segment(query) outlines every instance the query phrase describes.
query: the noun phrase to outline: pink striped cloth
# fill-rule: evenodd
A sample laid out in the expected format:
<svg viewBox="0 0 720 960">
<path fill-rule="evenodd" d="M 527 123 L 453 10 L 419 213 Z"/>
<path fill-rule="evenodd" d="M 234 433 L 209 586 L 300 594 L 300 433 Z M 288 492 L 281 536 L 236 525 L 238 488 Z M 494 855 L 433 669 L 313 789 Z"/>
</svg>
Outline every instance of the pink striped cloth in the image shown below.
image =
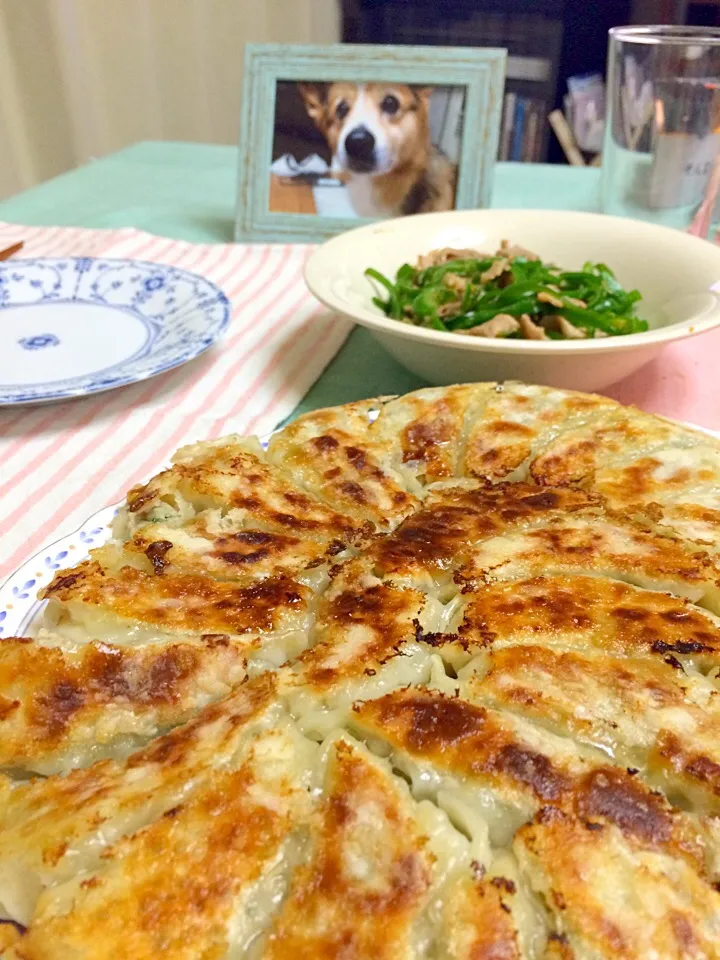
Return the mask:
<svg viewBox="0 0 720 960">
<path fill-rule="evenodd" d="M 310 247 L 299 245 L 190 244 L 130 229 L 34 228 L 0 223 L 0 250 L 20 238 L 26 242 L 20 257 L 82 255 L 142 259 L 181 267 L 206 276 L 222 288 L 231 301 L 233 321 L 223 340 L 199 359 L 147 381 L 90 397 L 44 406 L 11 407 L 0 411 L 0 580 L 46 544 L 74 530 L 95 511 L 122 498 L 128 488 L 162 466 L 179 445 L 232 432 L 265 434 L 291 413 L 347 337 L 351 325 L 329 314 L 308 294 L 301 272 Z"/>
</svg>

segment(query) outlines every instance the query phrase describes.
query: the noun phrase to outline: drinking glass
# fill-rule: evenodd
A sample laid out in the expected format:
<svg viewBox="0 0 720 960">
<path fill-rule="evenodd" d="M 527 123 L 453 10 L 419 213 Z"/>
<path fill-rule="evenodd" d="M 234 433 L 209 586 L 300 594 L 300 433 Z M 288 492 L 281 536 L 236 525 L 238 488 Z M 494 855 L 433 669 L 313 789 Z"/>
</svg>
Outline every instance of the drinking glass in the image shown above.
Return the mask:
<svg viewBox="0 0 720 960">
<path fill-rule="evenodd" d="M 608 63 L 606 124 L 602 157 L 602 209 L 607 213 L 643 219 L 683 229 L 690 227 L 708 189 L 718 190 L 720 176 L 720 29 L 664 26 L 617 27 L 610 30 Z"/>
</svg>

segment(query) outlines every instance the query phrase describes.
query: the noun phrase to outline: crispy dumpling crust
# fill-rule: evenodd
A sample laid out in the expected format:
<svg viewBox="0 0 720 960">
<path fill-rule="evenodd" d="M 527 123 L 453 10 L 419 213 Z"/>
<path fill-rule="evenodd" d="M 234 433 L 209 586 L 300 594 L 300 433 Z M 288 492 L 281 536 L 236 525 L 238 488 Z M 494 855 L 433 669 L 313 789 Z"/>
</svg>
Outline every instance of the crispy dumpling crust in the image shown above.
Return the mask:
<svg viewBox="0 0 720 960">
<path fill-rule="evenodd" d="M 564 735 L 607 750 L 617 763 L 644 768 L 647 776 L 714 813 L 720 813 L 720 693 L 711 681 L 689 668 L 684 668 L 676 657 L 601 657 L 575 651 L 552 649 L 535 644 L 505 647 L 492 652 L 485 660 L 486 672 L 479 672 L 461 689 L 469 699 L 516 712 Z M 686 731 L 692 730 L 692 743 L 686 743 Z"/>
<path fill-rule="evenodd" d="M 600 501 L 583 491 L 560 489 L 556 491 L 543 490 L 524 484 L 490 486 L 474 484 L 470 486 L 444 487 L 430 492 L 424 507 L 404 522 L 389 536 L 374 541 L 363 555 L 384 575 L 411 575 L 420 570 L 442 570 L 472 553 L 477 544 L 513 529 L 529 529 L 570 513 L 589 511 L 594 515 L 600 510 Z"/>
<path fill-rule="evenodd" d="M 77 960 L 115 960 L 119 943 L 126 956 L 151 960 L 162 955 L 184 960 L 222 955 L 228 946 L 227 930 L 236 903 L 275 859 L 303 806 L 303 796 L 290 782 L 275 784 L 271 805 L 256 797 L 258 776 L 249 764 L 234 773 L 219 773 L 210 779 L 201 794 L 169 810 L 151 825 L 106 852 L 101 866 L 84 879 L 61 886 L 41 900 L 34 923 L 22 945 L 22 956 L 30 960 L 53 957 Z M 58 908 L 57 901 L 73 903 L 68 913 Z"/>
<path fill-rule="evenodd" d="M 704 863 L 700 836 L 683 815 L 624 768 L 608 766 L 602 755 L 571 747 L 565 739 L 535 728 L 507 712 L 482 707 L 465 698 L 409 688 L 356 706 L 356 723 L 362 729 L 381 739 L 411 758 L 431 762 L 433 767 L 469 783 L 489 787 L 508 804 L 536 809 L 548 804 L 571 810 L 581 818 L 596 816 L 609 820 L 633 838 L 640 837 L 644 842 L 672 846 L 682 856 L 688 855 L 700 864 Z"/>
<path fill-rule="evenodd" d="M 495 957 L 505 960 L 522 960 L 523 956 L 512 912 L 512 905 L 515 894 L 515 885 L 513 881 L 502 877 L 475 879 L 467 877 L 448 891 L 448 897 L 444 906 L 447 941 L 445 945 L 447 956 L 453 960 L 491 960 Z"/>
<path fill-rule="evenodd" d="M 583 651 L 614 656 L 646 656 L 661 659 L 671 656 L 695 663 L 705 671 L 720 665 L 720 621 L 682 598 L 654 590 L 642 590 L 623 582 L 602 577 L 573 576 L 546 576 L 491 584 L 465 594 L 467 601 L 457 632 L 472 649 L 493 645 L 519 644 L 531 640 L 547 647 Z"/>
<path fill-rule="evenodd" d="M 148 482 L 130 490 L 126 507 L 116 522 L 117 527 L 131 530 L 144 522 L 161 520 L 178 523 L 213 508 L 238 511 L 250 528 L 265 527 L 273 531 L 290 535 L 352 538 L 357 526 L 345 515 L 330 508 L 311 493 L 297 486 L 286 471 L 268 462 L 261 446 L 246 443 L 242 438 L 229 437 L 207 444 L 198 444 L 183 448 L 176 454 L 173 466 Z"/>
<path fill-rule="evenodd" d="M 10 785 L 6 780 L 0 803 L 0 901 L 7 915 L 25 924 L 29 923 L 42 889 L 71 879 L 80 871 L 90 869 L 102 859 L 104 850 L 122 837 L 136 832 L 201 790 L 216 768 L 238 769 L 268 730 L 286 728 L 285 714 L 277 700 L 275 680 L 268 674 L 238 688 L 223 701 L 205 708 L 195 719 L 150 743 L 121 762 L 107 759 L 64 776 L 53 776 Z"/>
<path fill-rule="evenodd" d="M 275 630 L 288 618 L 297 619 L 307 610 L 308 592 L 301 584 L 285 578 L 266 579 L 250 587 L 188 574 L 147 574 L 131 566 L 123 566 L 117 571 L 105 570 L 98 562 L 89 560 L 70 570 L 59 571 L 51 582 L 41 593 L 42 599 L 57 600 L 72 614 L 76 608 L 78 620 L 86 611 L 122 620 L 128 627 L 135 623 L 177 636 L 248 636 L 248 645 L 255 643 L 258 635 Z"/>
<path fill-rule="evenodd" d="M 346 741 L 335 744 L 329 761 L 323 801 L 311 830 L 311 847 L 306 862 L 297 869 L 287 900 L 270 930 L 262 956 L 267 960 L 316 960 L 341 956 L 399 958 L 409 955 L 413 919 L 424 904 L 430 881 L 432 863 L 425 838 L 412 817 L 413 805 L 405 795 L 404 783 L 396 781 Z"/>
<path fill-rule="evenodd" d="M 84 765 L 108 753 L 129 752 L 144 740 L 186 721 L 207 704 L 223 697 L 247 676 L 244 647 L 220 636 L 195 643 L 161 644 L 137 649 L 96 642 L 63 648 L 60 638 L 44 637 L 44 641 L 8 638 L 0 643 L 0 764 L 1 768 L 49 773 Z"/>
<path fill-rule="evenodd" d="M 338 408 L 318 411 L 301 417 L 272 438 L 268 447 L 268 458 L 275 463 L 281 463 L 299 485 L 314 490 L 321 499 L 352 518 L 355 523 L 370 522 L 381 530 L 391 527 L 415 510 L 418 500 L 405 489 L 400 472 L 394 467 L 384 446 L 370 437 L 369 414 L 378 408 L 375 401 L 367 401 Z"/>
<path fill-rule="evenodd" d="M 48 632 L 0 641 L 0 914 L 0 950 L 8 960 L 151 960 L 321 960 L 611 960 L 720 960 L 720 445 L 706 435 L 599 397 L 519 384 L 467 384 L 314 411 L 274 434 L 265 450 L 256 439 L 233 436 L 180 449 L 169 468 L 131 490 L 108 543 L 75 568 L 59 571 L 45 591 Z"/>
<path fill-rule="evenodd" d="M 671 959 L 717 957 L 720 949 L 720 894 L 701 880 L 684 861 L 665 856 L 662 852 L 629 842 L 617 826 L 593 820 L 581 821 L 551 807 L 541 810 L 533 823 L 519 829 L 513 846 L 532 883 L 558 917 L 574 955 L 633 960 L 647 955 Z"/>
</svg>

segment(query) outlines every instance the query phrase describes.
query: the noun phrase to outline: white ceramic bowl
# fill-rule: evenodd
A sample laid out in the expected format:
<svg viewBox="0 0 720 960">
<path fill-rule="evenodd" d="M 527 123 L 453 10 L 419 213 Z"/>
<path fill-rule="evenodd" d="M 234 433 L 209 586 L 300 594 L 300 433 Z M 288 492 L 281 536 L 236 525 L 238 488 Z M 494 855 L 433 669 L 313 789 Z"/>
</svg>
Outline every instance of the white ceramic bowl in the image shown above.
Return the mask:
<svg viewBox="0 0 720 960">
<path fill-rule="evenodd" d="M 493 379 L 515 379 L 573 389 L 599 390 L 627 376 L 649 362 L 669 343 L 710 330 L 720 324 L 720 247 L 672 229 L 630 219 L 587 213 L 554 211 L 486 210 L 427 214 L 379 222 L 343 234 L 326 242 L 308 259 L 304 278 L 313 294 L 327 306 L 368 328 L 399 362 L 434 385 Z M 585 261 L 606 262 L 626 289 L 637 288 L 643 297 L 636 310 L 650 325 L 648 332 L 596 340 L 552 341 L 492 340 L 426 329 L 386 318 L 370 301 L 376 289 L 363 274 L 366 267 L 374 267 L 392 279 L 403 262 L 415 263 L 419 254 L 447 246 L 494 251 L 505 237 L 565 269 L 579 269 Z"/>
</svg>

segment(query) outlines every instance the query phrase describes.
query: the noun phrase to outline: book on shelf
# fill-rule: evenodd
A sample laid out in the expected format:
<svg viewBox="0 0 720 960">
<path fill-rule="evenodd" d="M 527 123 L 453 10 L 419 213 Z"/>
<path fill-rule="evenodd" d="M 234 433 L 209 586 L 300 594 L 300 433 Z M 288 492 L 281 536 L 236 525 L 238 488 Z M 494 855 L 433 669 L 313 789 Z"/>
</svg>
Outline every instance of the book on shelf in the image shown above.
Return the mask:
<svg viewBox="0 0 720 960">
<path fill-rule="evenodd" d="M 540 106 L 538 100 L 531 100 L 526 110 L 526 122 L 523 143 L 522 161 L 531 162 L 536 161 L 538 151 L 537 146 L 539 123 L 540 125 Z"/>
<path fill-rule="evenodd" d="M 525 118 L 527 103 L 528 101 L 523 97 L 518 97 L 516 102 L 514 116 L 514 126 L 513 130 L 511 151 L 509 159 L 512 161 L 521 161 L 525 126 Z"/>
<path fill-rule="evenodd" d="M 539 98 L 525 97 L 510 91 L 505 94 L 500 142 L 498 154 L 499 159 L 523 162 L 538 162 L 541 158 L 544 130 L 544 126 L 547 121 L 547 110 L 545 102 Z"/>
<path fill-rule="evenodd" d="M 502 120 L 502 126 L 500 142 L 499 159 L 504 160 L 509 160 L 513 132 L 516 95 L 512 92 L 506 92 L 504 99 L 504 104 Z"/>
</svg>

